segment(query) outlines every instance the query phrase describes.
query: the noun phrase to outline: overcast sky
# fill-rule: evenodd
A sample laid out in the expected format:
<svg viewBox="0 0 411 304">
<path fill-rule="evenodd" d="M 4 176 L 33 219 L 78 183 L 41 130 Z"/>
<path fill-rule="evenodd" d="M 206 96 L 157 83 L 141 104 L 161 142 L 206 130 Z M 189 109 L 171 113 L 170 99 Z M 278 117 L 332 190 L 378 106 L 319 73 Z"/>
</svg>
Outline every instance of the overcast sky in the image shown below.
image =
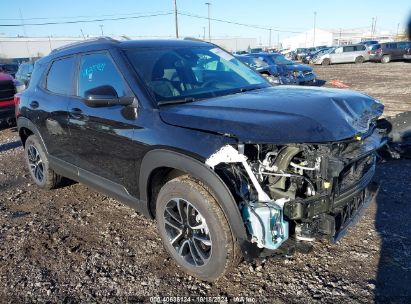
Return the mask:
<svg viewBox="0 0 411 304">
<path fill-rule="evenodd" d="M 173 12 L 173 0 L 132 0 L 110 1 L 84 0 L 58 1 L 54 0 L 18 1 L 10 1 L 2 0 L 0 24 L 0 35 L 5 36 L 25 35 L 30 36 L 81 36 L 81 29 L 85 35 L 101 35 L 101 26 L 105 35 L 153 36 L 166 37 L 175 35 L 174 20 L 174 15 L 160 15 Z M 265 28 L 273 28 L 272 35 L 273 43 L 278 37 L 281 39 L 302 31 L 313 28 L 315 10 L 317 14 L 317 28 L 328 29 L 371 27 L 372 18 L 377 18 L 377 30 L 390 30 L 395 33 L 400 23 L 400 32 L 404 27 L 407 20 L 411 15 L 411 2 L 404 0 L 349 0 L 339 1 L 327 0 L 295 1 L 263 0 L 246 1 L 240 0 L 177 0 L 178 10 L 182 13 L 203 17 L 207 17 L 207 6 L 205 2 L 211 2 L 211 17 L 218 19 L 259 26 Z M 244 26 L 215 21 L 211 21 L 211 35 L 215 37 L 231 36 L 257 38 L 257 40 L 266 43 L 268 39 L 268 30 L 251 28 Z M 207 19 L 203 19 L 179 15 L 180 36 L 202 37 L 205 29 L 208 36 L 208 26 Z M 157 16 L 123 20 L 101 21 L 83 23 L 35 26 L 31 25 L 6 28 L 5 24 L 21 24 L 20 11 L 25 23 L 38 23 L 130 17 L 153 15 Z"/>
</svg>

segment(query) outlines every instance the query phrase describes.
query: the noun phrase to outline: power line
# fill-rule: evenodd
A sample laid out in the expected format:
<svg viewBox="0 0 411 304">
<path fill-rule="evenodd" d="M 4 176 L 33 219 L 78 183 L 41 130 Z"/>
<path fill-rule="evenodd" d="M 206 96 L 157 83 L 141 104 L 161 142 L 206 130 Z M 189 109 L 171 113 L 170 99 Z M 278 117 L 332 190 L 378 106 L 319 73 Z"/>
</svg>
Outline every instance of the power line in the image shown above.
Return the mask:
<svg viewBox="0 0 411 304">
<path fill-rule="evenodd" d="M 44 20 L 63 19 L 84 18 L 106 17 L 123 16 L 127 16 L 145 14 L 152 14 L 167 13 L 171 11 L 151 11 L 149 12 L 142 12 L 122 13 L 111 14 L 93 15 L 84 15 L 70 16 L 50 17 L 41 17 L 25 18 L 25 20 Z M 18 18 L 0 18 L 0 21 L 19 21 L 22 19 Z"/>
<path fill-rule="evenodd" d="M 88 23 L 106 21 L 113 21 L 124 20 L 135 19 L 151 17 L 164 16 L 173 14 L 173 12 L 169 12 L 167 13 L 163 13 L 147 15 L 133 16 L 126 17 L 108 18 L 104 18 L 88 20 L 65 21 L 55 22 L 33 23 L 8 24 L 0 24 L 0 27 L 9 27 L 30 26 L 39 26 L 50 25 L 67 24 Z"/>
<path fill-rule="evenodd" d="M 274 28 L 272 27 L 270 28 L 257 25 L 246 24 L 228 20 L 214 18 L 210 18 L 210 21 L 211 20 L 219 22 L 248 27 L 258 29 L 265 30 L 269 31 L 270 29 L 274 31 L 280 32 L 291 33 L 301 33 L 301 31 L 291 31 L 281 30 L 278 28 Z M 180 15 L 196 18 L 201 19 L 209 19 L 208 17 L 198 15 L 194 15 L 189 13 L 181 12 L 177 13 Z"/>
</svg>

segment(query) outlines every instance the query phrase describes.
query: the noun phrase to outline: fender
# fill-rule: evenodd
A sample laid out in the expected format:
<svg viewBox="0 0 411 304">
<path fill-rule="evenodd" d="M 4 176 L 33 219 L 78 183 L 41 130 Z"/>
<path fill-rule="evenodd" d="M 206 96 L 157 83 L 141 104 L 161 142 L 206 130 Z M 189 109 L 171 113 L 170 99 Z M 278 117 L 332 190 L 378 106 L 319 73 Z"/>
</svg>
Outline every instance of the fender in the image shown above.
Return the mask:
<svg viewBox="0 0 411 304">
<path fill-rule="evenodd" d="M 43 139 L 39 131 L 35 125 L 28 119 L 25 117 L 21 117 L 20 115 L 17 120 L 17 128 L 20 134 L 20 129 L 23 128 L 23 127 L 28 129 L 36 135 L 43 147 L 47 155 L 48 155 L 48 151 Z"/>
<path fill-rule="evenodd" d="M 149 210 L 148 201 L 148 183 L 151 174 L 156 168 L 165 167 L 173 168 L 187 173 L 193 177 L 200 180 L 212 190 L 214 195 L 219 203 L 227 219 L 234 237 L 239 241 L 242 248 L 247 242 L 247 235 L 243 221 L 237 205 L 230 191 L 218 175 L 203 163 L 188 156 L 177 152 L 163 149 L 157 149 L 148 152 L 143 158 L 139 177 L 139 182 L 140 200 L 146 202 L 146 209 Z"/>
</svg>

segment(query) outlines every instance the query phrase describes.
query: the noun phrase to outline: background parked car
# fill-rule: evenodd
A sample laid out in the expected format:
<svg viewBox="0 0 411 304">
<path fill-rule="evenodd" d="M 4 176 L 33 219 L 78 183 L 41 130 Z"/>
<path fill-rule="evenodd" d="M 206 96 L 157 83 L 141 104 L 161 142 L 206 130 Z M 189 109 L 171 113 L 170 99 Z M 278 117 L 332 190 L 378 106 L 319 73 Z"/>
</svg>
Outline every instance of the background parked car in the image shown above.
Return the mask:
<svg viewBox="0 0 411 304">
<path fill-rule="evenodd" d="M 395 42 L 381 43 L 373 46 L 370 52 L 370 60 L 383 63 L 387 63 L 393 60 L 400 60 L 404 59 L 404 55 L 407 49 L 411 47 L 411 42 L 407 41 L 400 42 Z"/>
<path fill-rule="evenodd" d="M 11 75 L 7 73 L 0 67 L 0 124 L 6 122 L 11 125 L 15 120 L 15 108 L 14 95 L 19 92 L 23 91 L 25 88 L 24 84 L 14 79 Z"/>
<path fill-rule="evenodd" d="M 309 84 L 314 84 L 316 81 L 316 76 L 311 67 L 302 64 L 298 64 L 286 58 L 282 54 L 276 53 L 260 53 L 256 54 L 249 54 L 264 61 L 270 65 L 276 65 L 281 74 L 289 75 L 290 74 L 294 76 L 296 80 L 298 85 Z"/>
<path fill-rule="evenodd" d="M 31 78 L 32 70 L 33 72 L 34 63 L 32 62 L 25 62 L 20 65 L 16 73 L 15 78 L 20 81 L 24 83 L 27 87 Z"/>
<path fill-rule="evenodd" d="M 405 60 L 409 60 L 410 62 L 411 58 L 411 44 L 408 49 L 407 47 L 405 54 L 404 53 L 403 57 Z"/>
<path fill-rule="evenodd" d="M 18 69 L 18 65 L 17 64 L 9 63 L 2 63 L 4 64 L 0 64 L 0 68 L 3 72 L 8 74 L 12 76 L 14 78 L 16 73 Z"/>
<path fill-rule="evenodd" d="M 341 46 L 337 47 L 330 52 L 317 57 L 313 62 L 315 64 L 327 65 L 331 64 L 340 63 L 362 63 L 369 60 L 369 55 L 366 46 L 362 44 L 358 44 L 354 45 L 349 45 Z"/>
<path fill-rule="evenodd" d="M 266 77 L 269 82 L 273 85 L 288 84 L 297 84 L 296 78 L 290 73 L 287 70 L 279 68 L 275 65 L 270 65 L 264 61 L 253 56 L 243 55 L 241 56 L 236 56 L 236 58 L 265 77 Z"/>
<path fill-rule="evenodd" d="M 330 47 L 323 47 L 319 48 L 314 51 L 310 52 L 304 56 L 302 56 L 301 61 L 306 64 L 308 64 L 311 62 L 312 58 L 319 55 L 324 54 L 327 52 L 329 52 L 329 50 L 333 48 Z"/>
</svg>

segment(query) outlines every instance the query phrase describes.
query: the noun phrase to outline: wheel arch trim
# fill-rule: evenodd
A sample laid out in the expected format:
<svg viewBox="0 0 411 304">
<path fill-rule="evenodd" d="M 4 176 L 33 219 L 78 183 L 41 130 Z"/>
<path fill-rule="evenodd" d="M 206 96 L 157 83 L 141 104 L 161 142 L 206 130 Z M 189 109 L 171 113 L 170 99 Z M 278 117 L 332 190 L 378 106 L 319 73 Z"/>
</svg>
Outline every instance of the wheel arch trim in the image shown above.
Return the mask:
<svg viewBox="0 0 411 304">
<path fill-rule="evenodd" d="M 17 127 L 20 137 L 20 129 L 22 128 L 26 128 L 32 132 L 33 134 L 37 136 L 44 149 L 46 154 L 48 155 L 48 151 L 40 132 L 39 132 L 38 128 L 34 125 L 34 123 L 27 118 L 25 117 L 18 117 L 17 120 Z"/>
<path fill-rule="evenodd" d="M 228 221 L 233 235 L 240 243 L 247 241 L 247 235 L 243 221 L 238 207 L 231 193 L 225 184 L 215 172 L 205 164 L 195 159 L 181 153 L 169 150 L 161 149 L 157 149 L 148 152 L 144 157 L 141 166 L 139 177 L 139 185 L 140 199 L 145 202 L 147 210 L 150 210 L 148 195 L 150 178 L 155 169 L 163 167 L 168 167 L 182 171 L 199 180 L 212 190 Z"/>
</svg>

